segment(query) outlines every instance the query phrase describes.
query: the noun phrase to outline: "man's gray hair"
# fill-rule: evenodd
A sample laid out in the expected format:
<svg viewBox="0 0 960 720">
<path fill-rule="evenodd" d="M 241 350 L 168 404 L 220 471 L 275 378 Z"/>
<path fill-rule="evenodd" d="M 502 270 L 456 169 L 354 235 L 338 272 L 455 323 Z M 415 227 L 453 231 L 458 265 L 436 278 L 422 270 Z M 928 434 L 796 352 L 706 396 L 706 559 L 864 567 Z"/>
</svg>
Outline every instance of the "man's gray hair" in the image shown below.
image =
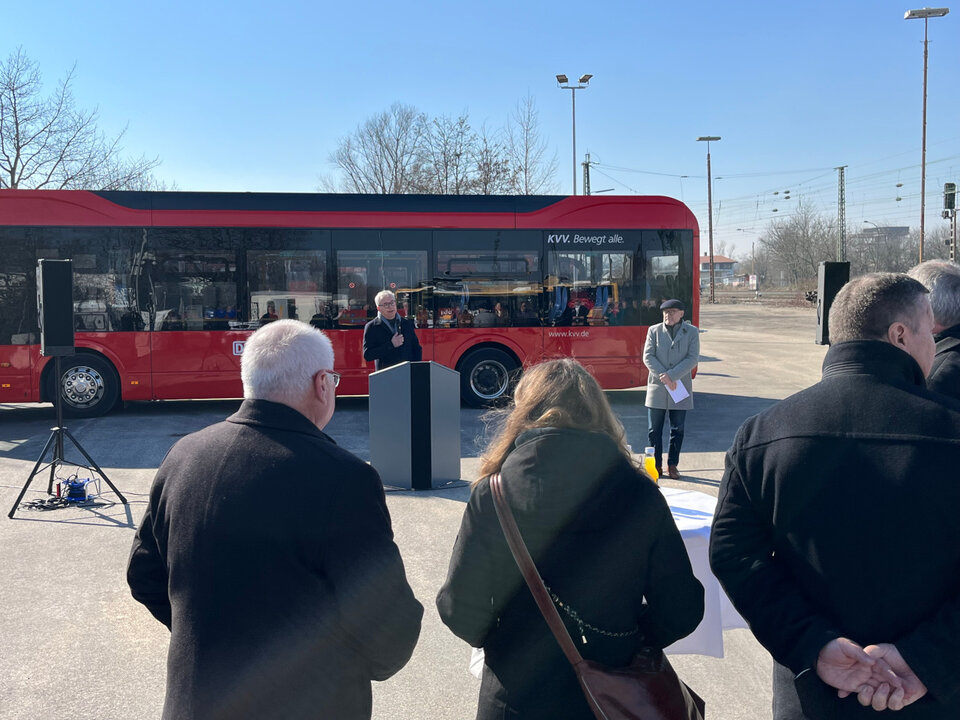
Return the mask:
<svg viewBox="0 0 960 720">
<path fill-rule="evenodd" d="M 377 306 L 381 304 L 382 300 L 389 297 L 396 301 L 396 296 L 392 291 L 388 290 L 382 290 L 377 293 L 374 299 Z"/>
<path fill-rule="evenodd" d="M 930 292 L 930 300 L 935 321 L 940 327 L 949 328 L 960 324 L 960 265 L 946 260 L 928 260 L 912 268 L 908 273 L 913 278 L 922 283 Z"/>
<path fill-rule="evenodd" d="M 867 274 L 854 278 L 842 287 L 831 305 L 828 324 L 831 344 L 854 340 L 887 340 L 888 328 L 895 322 L 902 322 L 915 331 L 919 326 L 925 296 L 929 293 L 921 283 L 905 274 L 884 272 Z"/>
<path fill-rule="evenodd" d="M 264 326 L 253 333 L 246 343 L 241 358 L 241 375 L 245 399 L 260 399 L 289 404 L 296 403 L 309 392 L 315 375 L 319 370 L 332 370 L 334 366 L 334 355 L 331 342 L 323 332 L 305 323 L 290 319 L 282 319 Z"/>
</svg>

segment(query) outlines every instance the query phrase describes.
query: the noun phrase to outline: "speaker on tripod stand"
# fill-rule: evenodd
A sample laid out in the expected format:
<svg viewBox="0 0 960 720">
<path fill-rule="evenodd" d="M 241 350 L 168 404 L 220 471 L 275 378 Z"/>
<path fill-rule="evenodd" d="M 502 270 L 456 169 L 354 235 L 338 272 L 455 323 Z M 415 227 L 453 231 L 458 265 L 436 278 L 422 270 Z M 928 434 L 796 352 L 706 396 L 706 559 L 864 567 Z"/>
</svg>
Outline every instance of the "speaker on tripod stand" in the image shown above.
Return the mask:
<svg viewBox="0 0 960 720">
<path fill-rule="evenodd" d="M 53 447 L 53 456 L 45 469 L 49 469 L 48 495 L 52 495 L 57 470 L 64 464 L 64 435 L 90 465 L 70 465 L 96 472 L 108 485 L 123 503 L 128 502 L 63 424 L 61 378 L 61 357 L 74 355 L 73 273 L 71 260 L 40 259 L 38 263 L 36 283 L 41 346 L 41 356 L 53 356 L 55 365 L 55 395 L 52 399 L 55 407 L 57 425 L 53 428 L 39 458 L 8 515 L 13 517 L 33 479 L 39 473 L 49 450 Z"/>
</svg>

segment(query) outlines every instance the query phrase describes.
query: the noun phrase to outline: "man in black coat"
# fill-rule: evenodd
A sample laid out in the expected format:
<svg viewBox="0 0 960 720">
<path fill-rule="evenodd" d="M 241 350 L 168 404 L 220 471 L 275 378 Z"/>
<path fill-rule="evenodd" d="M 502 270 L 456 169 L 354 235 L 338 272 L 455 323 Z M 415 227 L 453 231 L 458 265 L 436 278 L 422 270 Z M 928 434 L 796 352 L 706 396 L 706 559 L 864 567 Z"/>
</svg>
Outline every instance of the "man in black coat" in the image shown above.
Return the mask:
<svg viewBox="0 0 960 720">
<path fill-rule="evenodd" d="M 126 575 L 134 597 L 171 630 L 163 718 L 170 720 L 347 718 L 366 719 L 372 715 L 371 680 L 386 680 L 408 661 L 419 635 L 423 607 L 412 594 L 393 535 L 382 486 L 375 470 L 338 446 L 322 430 L 333 414 L 337 381 L 330 341 L 318 330 L 295 320 L 276 320 L 257 331 L 248 339 L 241 361 L 245 399 L 239 411 L 226 420 L 178 440 L 159 468 L 132 550 Z"/>
<path fill-rule="evenodd" d="M 390 290 L 383 290 L 375 296 L 378 313 L 376 317 L 365 325 L 363 337 L 363 356 L 366 361 L 374 361 L 376 371 L 407 361 L 420 361 L 422 357 L 422 348 L 417 337 L 413 320 L 398 315 L 395 295 Z"/>
<path fill-rule="evenodd" d="M 711 566 L 736 607 L 774 659 L 774 720 L 876 718 L 878 709 L 899 709 L 899 720 L 960 718 L 960 504 L 960 405 L 927 390 L 923 381 L 933 361 L 933 316 L 924 286 L 904 274 L 878 273 L 854 278 L 838 293 L 828 316 L 833 345 L 825 356 L 822 381 L 743 423 L 727 456 L 710 542 Z"/>
<path fill-rule="evenodd" d="M 910 270 L 908 274 L 923 284 L 930 292 L 930 300 L 934 316 L 936 347 L 934 362 L 927 380 L 927 388 L 960 400 L 960 265 L 946 260 L 932 260 L 921 263 Z"/>
</svg>

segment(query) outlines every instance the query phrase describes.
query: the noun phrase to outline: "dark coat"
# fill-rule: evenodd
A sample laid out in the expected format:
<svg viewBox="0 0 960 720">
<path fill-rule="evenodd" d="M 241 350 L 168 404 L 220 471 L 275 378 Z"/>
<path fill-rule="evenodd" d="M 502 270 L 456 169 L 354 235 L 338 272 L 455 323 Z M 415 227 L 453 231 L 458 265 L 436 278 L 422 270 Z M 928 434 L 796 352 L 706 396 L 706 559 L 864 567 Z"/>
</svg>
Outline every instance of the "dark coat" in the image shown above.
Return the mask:
<svg viewBox="0 0 960 720">
<path fill-rule="evenodd" d="M 835 344 L 825 355 L 822 381 L 743 423 L 728 454 L 711 536 L 711 567 L 755 635 L 777 662 L 801 677 L 778 696 L 786 704 L 797 690 L 810 718 L 876 718 L 875 710 L 861 708 L 854 696 L 842 700 L 812 672 L 820 648 L 833 638 L 843 636 L 862 644 L 893 642 L 929 690 L 928 696 L 895 714 L 899 720 L 960 718 L 960 483 L 960 404 L 946 406 L 943 399 L 925 388 L 921 368 L 906 352 L 882 341 L 858 341 Z"/>
<path fill-rule="evenodd" d="M 693 574 L 679 531 L 657 486 L 638 473 L 606 434 L 550 428 L 523 433 L 502 467 L 504 490 L 525 541 L 547 585 L 589 624 L 611 632 L 626 632 L 639 626 L 641 633 L 621 638 L 606 637 L 587 628 L 585 645 L 580 643 L 580 630 L 561 612 L 584 657 L 617 666 L 626 665 L 642 643 L 662 648 L 695 629 L 703 615 L 703 588 Z M 570 666 L 546 624 L 510 552 L 496 515 L 487 478 L 475 485 L 463 517 L 446 580 L 436 599 L 442 621 L 459 637 L 486 652 L 477 718 L 501 718 L 505 706 L 518 713 L 510 718 L 593 718 Z"/>
<path fill-rule="evenodd" d="M 127 576 L 134 597 L 170 629 L 164 719 L 371 718 L 371 680 L 385 680 L 408 661 L 419 635 L 422 607 L 408 586 L 377 471 L 339 447 L 304 416 L 283 404 L 247 399 L 235 416 L 183 438 L 173 447 L 158 470 L 132 550 Z"/>
<path fill-rule="evenodd" d="M 960 324 L 947 329 L 937 336 L 936 351 L 933 365 L 927 380 L 928 388 L 935 391 L 960 401 Z"/>
<path fill-rule="evenodd" d="M 415 326 L 412 320 L 397 315 L 393 322 L 400 321 L 400 331 L 404 338 L 404 343 L 398 348 L 394 347 L 391 341 L 394 333 L 379 315 L 365 325 L 363 336 L 363 356 L 366 361 L 374 361 L 376 370 L 381 370 L 406 361 L 422 361 L 422 348 L 416 334 Z"/>
</svg>

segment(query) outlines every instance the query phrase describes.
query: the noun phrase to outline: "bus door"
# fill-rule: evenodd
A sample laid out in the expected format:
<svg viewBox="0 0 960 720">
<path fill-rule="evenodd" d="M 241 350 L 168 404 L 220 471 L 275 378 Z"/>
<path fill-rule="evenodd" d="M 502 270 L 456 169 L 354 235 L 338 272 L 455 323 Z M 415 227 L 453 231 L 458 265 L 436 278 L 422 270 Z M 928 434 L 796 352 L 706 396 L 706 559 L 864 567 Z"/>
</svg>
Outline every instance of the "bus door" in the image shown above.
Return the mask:
<svg viewBox="0 0 960 720">
<path fill-rule="evenodd" d="M 377 316 L 375 295 L 382 290 L 390 290 L 396 295 L 398 314 L 414 321 L 418 326 L 417 335 L 423 350 L 423 360 L 432 360 L 434 356 L 432 329 L 434 323 L 432 289 L 428 267 L 431 239 L 430 230 L 345 230 L 332 230 L 334 281 L 331 308 L 333 314 L 330 335 L 334 342 L 337 368 L 343 378 L 339 392 L 343 394 L 365 394 L 367 390 L 367 375 L 374 370 L 374 363 L 364 361 L 362 354 L 363 330 L 367 322 Z"/>
<path fill-rule="evenodd" d="M 602 384 L 624 387 L 624 374 L 635 384 L 640 384 L 644 332 L 641 326 L 640 299 L 636 291 L 635 274 L 641 243 L 641 231 L 570 230 L 544 233 L 547 256 L 547 273 L 544 292 L 548 311 L 544 346 L 546 358 L 572 357 L 583 363 Z"/>
<path fill-rule="evenodd" d="M 140 286 L 149 285 L 152 294 L 147 302 L 142 298 L 150 329 L 153 390 L 155 399 L 183 398 L 230 398 L 243 397 L 239 373 L 240 356 L 248 328 L 241 323 L 242 314 L 239 301 L 238 239 L 232 231 L 220 229 L 152 228 L 147 230 L 149 251 L 142 259 Z"/>
</svg>

